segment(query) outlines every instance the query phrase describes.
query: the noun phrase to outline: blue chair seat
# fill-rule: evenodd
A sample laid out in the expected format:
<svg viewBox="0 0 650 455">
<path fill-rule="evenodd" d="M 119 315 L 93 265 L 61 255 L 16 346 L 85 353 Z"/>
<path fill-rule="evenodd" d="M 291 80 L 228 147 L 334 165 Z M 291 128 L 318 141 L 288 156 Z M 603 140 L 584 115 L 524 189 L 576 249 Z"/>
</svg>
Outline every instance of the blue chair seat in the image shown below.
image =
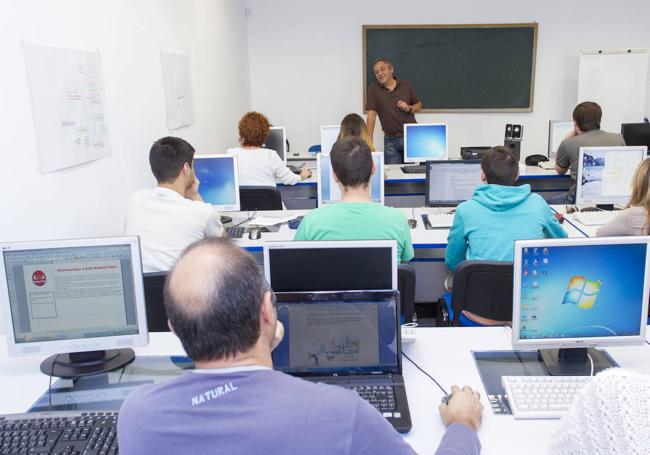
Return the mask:
<svg viewBox="0 0 650 455">
<path fill-rule="evenodd" d="M 449 316 L 449 320 L 453 322 L 454 316 L 454 312 L 451 303 L 452 298 L 450 293 L 448 292 L 443 295 Z M 482 327 L 484 326 L 467 318 L 461 311 L 460 318 L 460 325 L 463 327 Z"/>
</svg>

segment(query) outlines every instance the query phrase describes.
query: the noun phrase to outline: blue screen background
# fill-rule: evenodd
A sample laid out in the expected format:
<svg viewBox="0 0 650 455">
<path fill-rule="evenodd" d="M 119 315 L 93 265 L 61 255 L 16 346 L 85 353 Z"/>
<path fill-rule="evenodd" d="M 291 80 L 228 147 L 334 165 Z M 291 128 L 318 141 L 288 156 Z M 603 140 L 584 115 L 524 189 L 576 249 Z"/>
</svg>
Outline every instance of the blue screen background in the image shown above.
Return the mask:
<svg viewBox="0 0 650 455">
<path fill-rule="evenodd" d="M 437 159 L 446 158 L 446 125 L 419 125 L 415 126 L 408 126 L 406 130 L 406 145 L 405 156 L 411 158 L 418 158 L 423 161 L 427 159 Z"/>
<path fill-rule="evenodd" d="M 232 205 L 236 204 L 236 193 L 239 188 L 235 185 L 234 164 L 235 157 L 213 158 L 202 158 L 196 157 L 194 161 L 194 171 L 200 183 L 199 188 L 199 193 L 205 202 L 215 205 Z"/>
<path fill-rule="evenodd" d="M 548 247 L 548 254 L 544 254 L 543 249 L 538 247 L 536 256 L 532 247 L 522 254 L 521 278 L 520 339 L 557 338 L 575 338 L 630 335 L 639 334 L 641 316 L 643 309 L 643 289 L 645 269 L 646 245 L 642 244 L 616 245 L 556 246 Z M 581 308 L 571 303 L 563 303 L 570 279 L 575 276 L 582 276 L 587 280 L 602 282 L 594 304 L 591 308 Z M 544 258 L 549 262 L 545 265 Z"/>
<path fill-rule="evenodd" d="M 338 199 L 334 200 L 332 198 L 330 180 L 330 175 L 332 171 L 331 165 L 330 156 L 325 154 L 320 157 L 320 187 L 317 191 L 321 191 L 321 196 L 323 204 L 338 202 Z M 384 183 L 381 178 L 380 167 L 381 169 L 380 155 L 373 155 L 373 159 L 375 166 L 375 172 L 371 179 L 371 201 L 378 203 L 382 203 L 381 194 L 382 186 Z"/>
</svg>

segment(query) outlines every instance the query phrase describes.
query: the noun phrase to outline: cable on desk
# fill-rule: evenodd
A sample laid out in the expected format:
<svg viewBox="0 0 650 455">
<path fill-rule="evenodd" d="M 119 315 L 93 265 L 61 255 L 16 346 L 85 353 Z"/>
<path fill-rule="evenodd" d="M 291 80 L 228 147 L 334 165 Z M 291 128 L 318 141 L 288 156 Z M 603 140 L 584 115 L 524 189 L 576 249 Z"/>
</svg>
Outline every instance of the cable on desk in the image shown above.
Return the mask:
<svg viewBox="0 0 650 455">
<path fill-rule="evenodd" d="M 646 341 L 646 344 L 650 345 L 650 341 L 649 343 L 646 339 L 645 343 Z"/>
<path fill-rule="evenodd" d="M 439 384 L 435 378 L 434 378 L 423 369 L 407 355 L 402 351 L 402 355 L 408 360 L 418 369 L 425 375 L 433 381 L 440 389 L 442 391 L 444 395 L 448 395 L 448 392 Z"/>
<path fill-rule="evenodd" d="M 257 212 L 257 209 L 255 209 L 252 216 L 250 216 L 246 219 L 234 225 L 233 227 L 237 227 L 253 219 L 255 216 Z"/>
</svg>

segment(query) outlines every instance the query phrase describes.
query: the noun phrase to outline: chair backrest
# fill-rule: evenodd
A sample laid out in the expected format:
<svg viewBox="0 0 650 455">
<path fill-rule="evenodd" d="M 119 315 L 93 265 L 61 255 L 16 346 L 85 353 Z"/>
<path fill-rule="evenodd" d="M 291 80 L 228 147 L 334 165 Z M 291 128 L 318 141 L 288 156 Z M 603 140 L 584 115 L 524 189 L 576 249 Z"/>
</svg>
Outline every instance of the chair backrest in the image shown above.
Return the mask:
<svg viewBox="0 0 650 455">
<path fill-rule="evenodd" d="M 454 314 L 453 326 L 460 326 L 460 315 L 462 310 L 467 310 L 479 316 L 500 321 L 511 321 L 513 304 L 513 262 L 483 261 L 463 261 L 454 272 L 452 295 L 452 306 Z"/>
<path fill-rule="evenodd" d="M 240 198 L 240 207 L 242 211 L 259 210 L 282 210 L 283 208 L 281 195 L 278 189 L 274 187 L 260 186 L 239 186 Z"/>
<path fill-rule="evenodd" d="M 321 144 L 316 144 L 309 147 L 308 150 L 309 153 L 317 153 L 321 152 Z"/>
<path fill-rule="evenodd" d="M 163 292 L 166 280 L 167 272 L 155 272 L 151 273 L 144 273 L 143 278 L 147 323 L 149 332 L 170 332 L 167 322 L 167 316 L 164 304 L 164 297 Z"/>
<path fill-rule="evenodd" d="M 413 316 L 415 313 L 415 300 L 416 278 L 415 268 L 410 265 L 406 264 L 398 264 L 398 288 L 400 295 L 400 300 L 401 312 L 404 316 L 407 323 L 413 322 Z"/>
</svg>

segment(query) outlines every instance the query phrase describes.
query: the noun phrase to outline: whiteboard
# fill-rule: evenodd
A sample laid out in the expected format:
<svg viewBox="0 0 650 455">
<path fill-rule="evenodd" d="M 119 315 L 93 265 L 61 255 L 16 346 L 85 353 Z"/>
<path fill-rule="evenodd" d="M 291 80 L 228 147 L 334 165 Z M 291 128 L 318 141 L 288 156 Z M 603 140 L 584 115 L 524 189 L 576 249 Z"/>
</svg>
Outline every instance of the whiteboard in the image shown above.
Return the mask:
<svg viewBox="0 0 650 455">
<path fill-rule="evenodd" d="M 621 123 L 630 123 L 643 122 L 646 109 L 646 101 L 648 62 L 648 49 L 623 49 L 621 50 L 582 50 L 580 54 L 578 92 L 578 103 L 585 101 L 595 101 L 601 106 L 603 113 L 601 129 L 613 132 L 620 132 Z"/>
<path fill-rule="evenodd" d="M 69 167 L 101 158 L 110 155 L 110 150 L 106 127 L 104 102 L 105 98 L 100 54 L 93 52 L 36 45 L 24 45 L 24 54 L 39 160 L 39 168 L 43 173 Z"/>
<path fill-rule="evenodd" d="M 176 129 L 194 123 L 194 114 L 190 66 L 190 59 L 188 55 L 175 53 L 163 52 L 161 55 L 161 61 L 166 111 L 166 124 L 169 129 Z"/>
</svg>

